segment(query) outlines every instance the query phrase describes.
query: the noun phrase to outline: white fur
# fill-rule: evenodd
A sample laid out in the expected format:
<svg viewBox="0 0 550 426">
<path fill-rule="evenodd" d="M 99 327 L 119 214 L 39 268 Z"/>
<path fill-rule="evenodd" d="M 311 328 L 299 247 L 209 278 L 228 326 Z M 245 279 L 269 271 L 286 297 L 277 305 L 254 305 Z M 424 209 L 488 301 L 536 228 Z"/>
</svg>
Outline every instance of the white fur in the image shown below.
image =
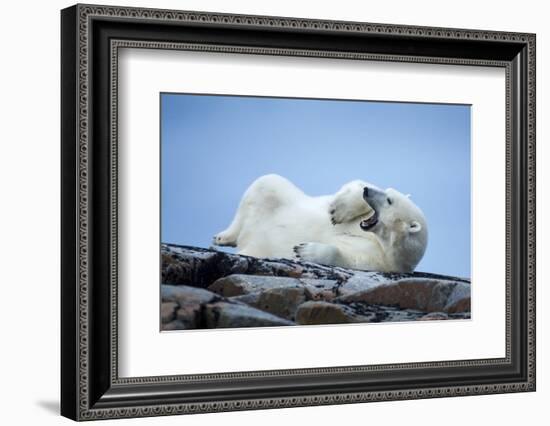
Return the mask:
<svg viewBox="0 0 550 426">
<path fill-rule="evenodd" d="M 254 181 L 244 194 L 234 219 L 229 227 L 214 237 L 214 244 L 221 246 L 237 246 L 239 254 L 257 257 L 300 258 L 307 261 L 330 265 L 369 270 L 404 272 L 413 271 L 423 255 L 427 244 L 427 225 L 421 210 L 406 196 L 393 189 L 381 190 L 363 181 L 354 181 L 345 185 L 334 195 L 314 197 L 308 196 L 288 180 L 278 175 L 270 174 L 261 177 Z M 379 215 L 378 223 L 368 231 L 361 229 L 360 222 L 372 212 L 371 204 Z M 367 203 L 363 197 L 364 186 L 377 189 L 377 199 Z"/>
</svg>

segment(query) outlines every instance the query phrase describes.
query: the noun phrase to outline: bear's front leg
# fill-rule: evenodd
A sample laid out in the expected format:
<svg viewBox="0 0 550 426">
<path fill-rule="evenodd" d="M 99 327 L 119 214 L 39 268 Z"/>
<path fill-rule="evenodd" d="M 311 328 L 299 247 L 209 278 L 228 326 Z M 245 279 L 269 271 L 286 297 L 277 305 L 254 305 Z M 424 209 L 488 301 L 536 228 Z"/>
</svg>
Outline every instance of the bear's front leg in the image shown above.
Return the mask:
<svg viewBox="0 0 550 426">
<path fill-rule="evenodd" d="M 297 259 L 322 264 L 332 266 L 337 266 L 346 267 L 345 263 L 338 248 L 332 245 L 314 242 L 310 242 L 306 243 L 301 243 L 293 248 Z"/>
<path fill-rule="evenodd" d="M 343 186 L 335 195 L 329 207 L 329 211 L 332 224 L 334 225 L 351 221 L 372 211 L 371 206 L 364 200 L 363 195 L 366 183 L 361 181 L 353 181 Z"/>
</svg>

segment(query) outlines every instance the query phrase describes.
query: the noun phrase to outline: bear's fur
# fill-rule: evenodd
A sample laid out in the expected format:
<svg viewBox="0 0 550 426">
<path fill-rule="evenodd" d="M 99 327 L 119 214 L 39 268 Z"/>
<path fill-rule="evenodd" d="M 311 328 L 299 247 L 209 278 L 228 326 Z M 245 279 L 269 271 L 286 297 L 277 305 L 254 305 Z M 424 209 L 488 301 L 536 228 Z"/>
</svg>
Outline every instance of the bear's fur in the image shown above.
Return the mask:
<svg viewBox="0 0 550 426">
<path fill-rule="evenodd" d="M 274 174 L 260 177 L 252 183 L 243 196 L 234 219 L 229 227 L 215 236 L 213 245 L 237 247 L 239 254 L 263 258 L 296 258 L 322 264 L 358 269 L 391 272 L 412 272 L 423 256 L 427 245 L 427 225 L 423 213 L 408 197 L 393 189 L 382 190 L 371 184 L 357 180 L 346 184 L 334 195 L 310 197 L 285 178 Z"/>
</svg>

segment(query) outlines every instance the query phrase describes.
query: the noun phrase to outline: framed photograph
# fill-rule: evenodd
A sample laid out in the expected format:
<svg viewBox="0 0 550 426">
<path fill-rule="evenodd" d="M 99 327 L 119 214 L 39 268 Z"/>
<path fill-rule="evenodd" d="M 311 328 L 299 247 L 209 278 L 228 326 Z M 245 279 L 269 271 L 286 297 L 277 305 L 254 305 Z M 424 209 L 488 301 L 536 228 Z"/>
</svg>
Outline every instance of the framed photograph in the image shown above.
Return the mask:
<svg viewBox="0 0 550 426">
<path fill-rule="evenodd" d="M 535 391 L 535 34 L 85 5 L 77 5 L 61 11 L 62 87 L 62 342 L 61 413 L 74 420 L 132 417 L 528 391 Z"/>
</svg>

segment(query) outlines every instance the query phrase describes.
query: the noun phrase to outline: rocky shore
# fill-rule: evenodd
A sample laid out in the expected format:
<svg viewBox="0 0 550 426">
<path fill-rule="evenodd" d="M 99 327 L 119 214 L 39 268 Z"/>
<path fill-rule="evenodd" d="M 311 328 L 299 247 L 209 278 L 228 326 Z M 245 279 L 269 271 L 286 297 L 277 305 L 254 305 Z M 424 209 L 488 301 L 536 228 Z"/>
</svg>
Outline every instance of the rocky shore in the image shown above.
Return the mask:
<svg viewBox="0 0 550 426">
<path fill-rule="evenodd" d="M 304 325 L 378 322 L 470 319 L 470 281 L 466 279 L 418 272 L 403 274 L 353 270 L 285 259 L 260 259 L 201 248 L 161 244 L 162 265 L 161 312 L 162 330 Z"/>
</svg>

